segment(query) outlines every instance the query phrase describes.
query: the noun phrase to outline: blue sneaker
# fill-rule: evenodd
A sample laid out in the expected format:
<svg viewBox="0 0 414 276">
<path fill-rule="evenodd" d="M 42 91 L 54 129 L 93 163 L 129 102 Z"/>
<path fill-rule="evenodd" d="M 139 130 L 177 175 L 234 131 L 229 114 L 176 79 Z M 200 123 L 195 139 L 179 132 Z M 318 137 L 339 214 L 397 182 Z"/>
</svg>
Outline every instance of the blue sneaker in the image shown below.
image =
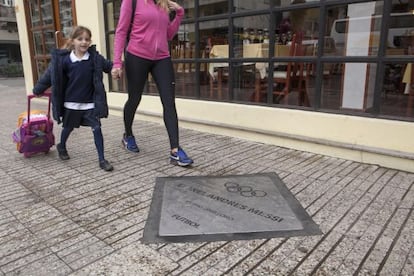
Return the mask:
<svg viewBox="0 0 414 276">
<path fill-rule="evenodd" d="M 126 149 L 131 152 L 139 152 L 139 149 L 136 143 L 135 138 L 134 136 L 126 136 L 124 133 L 124 136 L 122 140 L 122 143 L 125 148 Z"/>
<path fill-rule="evenodd" d="M 185 167 L 190 165 L 193 164 L 193 160 L 187 156 L 187 155 L 183 149 L 179 147 L 177 152 L 175 153 L 171 153 L 170 156 L 170 163 L 176 165 Z"/>
</svg>

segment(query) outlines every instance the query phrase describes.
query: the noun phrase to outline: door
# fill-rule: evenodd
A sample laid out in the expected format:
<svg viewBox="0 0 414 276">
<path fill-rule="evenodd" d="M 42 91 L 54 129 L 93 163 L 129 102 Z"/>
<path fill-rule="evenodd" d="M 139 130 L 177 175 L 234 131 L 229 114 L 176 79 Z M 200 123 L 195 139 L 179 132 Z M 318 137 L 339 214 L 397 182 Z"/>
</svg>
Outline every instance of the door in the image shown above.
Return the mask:
<svg viewBox="0 0 414 276">
<path fill-rule="evenodd" d="M 25 2 L 25 8 L 28 27 L 28 32 L 30 44 L 33 79 L 35 83 L 46 69 L 51 59 L 50 53 L 53 48 L 58 47 L 62 47 L 70 35 L 71 29 L 76 23 L 75 4 L 75 0 L 30 0 Z"/>
</svg>

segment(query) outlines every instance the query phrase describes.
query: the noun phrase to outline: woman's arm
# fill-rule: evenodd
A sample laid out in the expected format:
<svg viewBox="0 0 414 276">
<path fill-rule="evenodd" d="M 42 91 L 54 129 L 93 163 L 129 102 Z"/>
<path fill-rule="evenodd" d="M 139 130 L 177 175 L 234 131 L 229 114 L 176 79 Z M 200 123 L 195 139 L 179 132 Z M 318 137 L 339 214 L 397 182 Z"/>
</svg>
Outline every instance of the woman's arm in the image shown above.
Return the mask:
<svg viewBox="0 0 414 276">
<path fill-rule="evenodd" d="M 114 41 L 114 68 L 122 68 L 122 61 L 121 57 L 125 47 L 126 40 L 130 27 L 131 22 L 131 18 L 134 12 L 136 12 L 132 10 L 132 0 L 123 0 L 121 3 L 119 21 L 116 29 Z"/>
<path fill-rule="evenodd" d="M 170 40 L 175 36 L 178 31 L 179 26 L 181 23 L 182 19 L 184 16 L 184 9 L 179 5 L 175 2 L 171 1 L 168 2 L 170 10 L 174 10 L 176 11 L 176 15 L 175 17 L 170 23 L 168 27 L 167 34 L 168 40 Z"/>
</svg>

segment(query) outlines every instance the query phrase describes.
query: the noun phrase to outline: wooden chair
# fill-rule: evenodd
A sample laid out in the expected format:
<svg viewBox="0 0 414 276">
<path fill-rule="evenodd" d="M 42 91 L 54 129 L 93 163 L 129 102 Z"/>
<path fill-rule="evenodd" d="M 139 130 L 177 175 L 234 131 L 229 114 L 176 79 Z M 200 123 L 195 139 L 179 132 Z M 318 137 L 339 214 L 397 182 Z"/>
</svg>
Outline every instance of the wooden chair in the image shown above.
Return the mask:
<svg viewBox="0 0 414 276">
<path fill-rule="evenodd" d="M 210 98 L 214 98 L 217 91 L 217 98 L 220 99 L 223 97 L 223 84 L 227 82 L 229 74 L 228 69 L 228 63 L 215 63 L 213 62 L 209 64 L 209 78 L 210 94 Z M 209 38 L 207 45 L 209 52 L 209 56 L 211 59 L 218 58 L 229 58 L 227 39 L 223 38 Z M 216 56 L 214 50 L 219 48 L 220 54 Z"/>
<path fill-rule="evenodd" d="M 306 71 L 304 62 L 298 62 L 290 61 L 285 63 L 280 63 L 274 68 L 273 77 L 273 87 L 272 92 L 275 102 L 279 103 L 283 100 L 284 103 L 288 103 L 288 98 L 293 88 L 299 93 L 298 98 L 298 105 L 302 105 L 309 106 L 309 101 L 306 89 Z M 268 78 L 261 79 L 260 77 L 256 77 L 255 92 L 255 101 L 260 101 L 260 97 L 266 96 Z M 292 57 L 297 56 L 304 56 L 304 49 L 301 43 L 296 41 L 296 36 L 294 35 L 290 44 L 288 56 Z"/>
</svg>

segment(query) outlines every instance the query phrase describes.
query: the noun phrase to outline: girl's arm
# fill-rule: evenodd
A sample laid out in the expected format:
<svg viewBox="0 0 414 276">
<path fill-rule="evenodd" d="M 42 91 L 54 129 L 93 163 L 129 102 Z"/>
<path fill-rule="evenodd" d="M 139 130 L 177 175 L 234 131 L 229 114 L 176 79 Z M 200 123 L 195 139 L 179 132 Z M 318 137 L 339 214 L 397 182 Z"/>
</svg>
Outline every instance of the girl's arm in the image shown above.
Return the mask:
<svg viewBox="0 0 414 276">
<path fill-rule="evenodd" d="M 51 88 L 51 63 L 43 75 L 38 81 L 35 85 L 33 89 L 33 94 L 38 95 L 42 95 L 50 86 Z"/>
<path fill-rule="evenodd" d="M 113 62 L 107 59 L 101 55 L 98 56 L 100 57 L 102 64 L 103 72 L 108 73 L 110 73 L 113 66 Z"/>
</svg>

